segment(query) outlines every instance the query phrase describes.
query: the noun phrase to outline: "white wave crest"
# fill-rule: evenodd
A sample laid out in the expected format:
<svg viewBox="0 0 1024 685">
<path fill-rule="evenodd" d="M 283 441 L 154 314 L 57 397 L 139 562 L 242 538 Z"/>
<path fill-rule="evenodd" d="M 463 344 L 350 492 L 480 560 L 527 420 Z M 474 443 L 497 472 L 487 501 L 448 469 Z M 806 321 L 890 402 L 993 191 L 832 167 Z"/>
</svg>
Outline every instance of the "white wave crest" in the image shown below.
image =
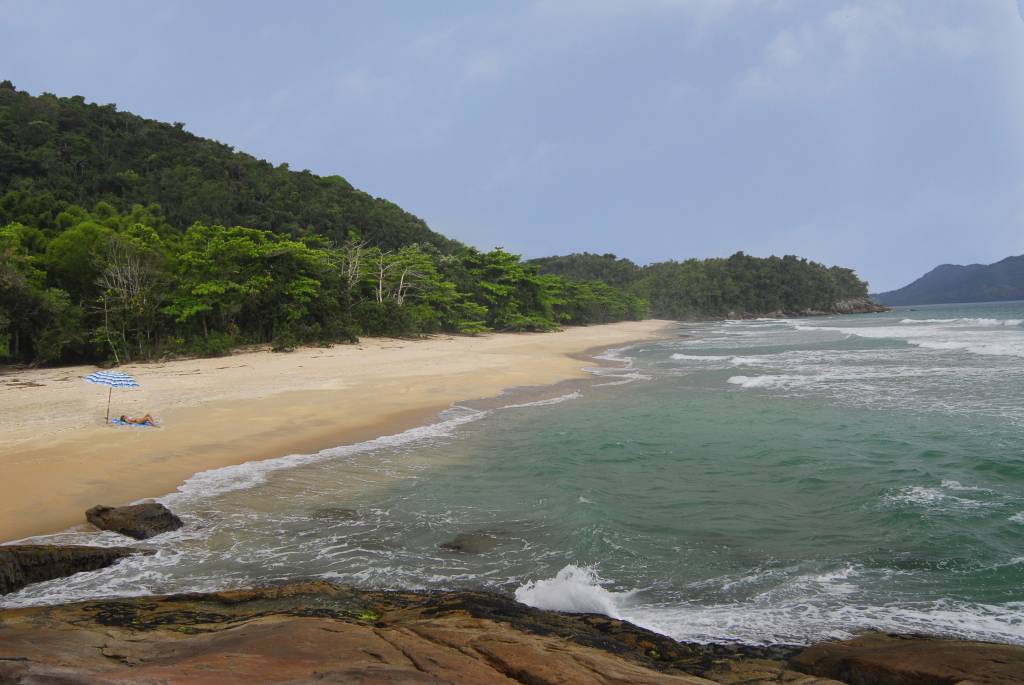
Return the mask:
<svg viewBox="0 0 1024 685">
<path fill-rule="evenodd" d="M 634 348 L 633 344 L 623 347 L 609 349 L 600 354 L 593 357 L 594 359 L 619 363 L 623 363 L 632 366 L 633 358 L 622 353 Z"/>
<path fill-rule="evenodd" d="M 1017 341 L 1003 343 L 989 342 L 973 342 L 956 340 L 952 341 L 923 341 L 909 340 L 910 343 L 927 349 L 946 350 L 954 351 L 959 350 L 974 354 L 992 356 L 1011 356 L 1024 357 L 1024 345 Z"/>
<path fill-rule="evenodd" d="M 572 613 L 598 613 L 625 620 L 678 640 L 701 642 L 741 641 L 750 644 L 805 644 L 826 639 L 846 639 L 866 630 L 878 630 L 907 633 L 924 632 L 968 639 L 982 639 L 1024 644 L 1024 625 L 1018 619 L 1024 603 L 1009 603 L 1001 606 L 942 600 L 912 606 L 876 605 L 852 600 L 860 593 L 859 581 L 865 570 L 849 564 L 833 570 L 796 576 L 780 591 L 764 593 L 745 601 L 712 605 L 700 605 L 683 600 L 647 604 L 635 601 L 635 592 L 613 592 L 601 587 L 603 581 L 592 567 L 565 566 L 553 579 L 528 582 L 515 591 L 517 601 L 533 607 Z"/>
<path fill-rule="evenodd" d="M 272 459 L 251 461 L 236 465 L 196 473 L 181 484 L 174 493 L 162 497 L 157 500 L 169 506 L 189 500 L 206 497 L 232 491 L 252 488 L 264 482 L 270 473 L 330 459 L 344 458 L 378 449 L 392 448 L 416 442 L 450 436 L 458 426 L 481 419 L 491 412 L 485 411 L 464 410 L 466 413 L 432 424 L 413 428 L 397 434 L 376 438 L 368 441 L 326 449 L 313 454 L 295 454 Z"/>
<path fill-rule="evenodd" d="M 750 376 L 738 375 L 727 378 L 727 383 L 739 386 L 746 389 L 763 388 L 769 389 L 790 387 L 808 380 L 803 377 L 788 375 L 768 375 Z"/>
<path fill-rule="evenodd" d="M 715 364 L 719 364 L 726 363 L 732 366 L 750 366 L 761 365 L 778 355 L 747 356 L 727 355 L 694 355 L 682 353 L 673 353 L 670 358 L 676 361 L 688 361 Z"/>
<path fill-rule="evenodd" d="M 868 630 L 902 633 L 927 633 L 962 639 L 994 641 L 1024 644 L 1024 626 L 1019 619 L 1024 603 L 1012 603 L 1000 606 L 941 600 L 914 606 L 874 605 L 846 600 L 823 602 L 817 592 L 812 590 L 805 595 L 799 594 L 784 602 L 758 601 L 707 606 L 653 607 L 627 612 L 626 620 L 679 640 L 706 643 L 728 640 L 754 644 L 806 644 L 827 639 L 847 639 Z M 849 595 L 846 587 L 831 587 L 831 594 Z"/>
<path fill-rule="evenodd" d="M 567 565 L 558 572 L 554 578 L 527 582 L 515 590 L 515 599 L 519 602 L 536 608 L 573 613 L 598 613 L 614 618 L 621 618 L 618 602 L 631 593 L 618 593 L 607 590 L 600 585 L 604 582 L 593 567 L 585 566 Z"/>
<path fill-rule="evenodd" d="M 635 359 L 623 353 L 636 347 L 635 345 L 618 348 L 614 348 L 594 357 L 594 359 L 613 362 L 623 365 L 618 367 L 584 367 L 583 371 L 598 377 L 609 377 L 613 380 L 595 384 L 591 387 L 602 387 L 623 385 L 639 381 L 651 380 L 652 376 L 641 373 L 634 368 Z"/>
<path fill-rule="evenodd" d="M 958 481 L 954 480 L 943 480 L 941 483 L 941 487 L 945 489 L 957 491 L 969 491 L 990 493 L 994 492 L 990 489 L 984 488 L 976 486 L 964 485 Z"/>
<path fill-rule="evenodd" d="M 954 509 L 964 510 L 975 509 L 990 506 L 993 503 L 955 496 L 943 491 L 947 483 L 956 483 L 957 487 L 948 488 L 955 490 L 969 490 L 973 488 L 966 488 L 953 481 L 945 481 L 941 488 L 918 486 L 908 486 L 885 496 L 883 501 L 891 505 L 911 505 L 934 511 Z"/>
<path fill-rule="evenodd" d="M 1019 329 L 1001 325 L 1002 329 L 993 331 L 991 326 L 983 326 L 986 330 L 973 330 L 968 326 L 871 326 L 853 327 L 797 325 L 795 330 L 807 332 L 829 332 L 841 335 L 846 338 L 853 336 L 872 339 L 889 339 L 902 340 L 913 346 L 929 349 L 964 352 L 987 356 L 1005 356 L 1024 357 L 1024 337 Z M 1015 322 L 1020 320 L 998 320 L 999 322 Z"/>
<path fill-rule="evenodd" d="M 567 401 L 581 398 L 582 394 L 579 390 L 574 392 L 552 398 L 523 403 L 504 405 L 502 409 L 522 408 L 531 407 L 548 406 L 558 404 Z"/>
<path fill-rule="evenodd" d="M 903 325 L 926 324 L 957 324 L 966 326 L 983 327 L 1013 327 L 1022 325 L 1024 319 L 969 318 L 927 319 L 917 319 L 907 318 L 898 322 Z"/>
<path fill-rule="evenodd" d="M 766 362 L 763 358 L 746 356 L 734 356 L 729 362 L 734 366 L 753 366 L 762 365 Z"/>
</svg>

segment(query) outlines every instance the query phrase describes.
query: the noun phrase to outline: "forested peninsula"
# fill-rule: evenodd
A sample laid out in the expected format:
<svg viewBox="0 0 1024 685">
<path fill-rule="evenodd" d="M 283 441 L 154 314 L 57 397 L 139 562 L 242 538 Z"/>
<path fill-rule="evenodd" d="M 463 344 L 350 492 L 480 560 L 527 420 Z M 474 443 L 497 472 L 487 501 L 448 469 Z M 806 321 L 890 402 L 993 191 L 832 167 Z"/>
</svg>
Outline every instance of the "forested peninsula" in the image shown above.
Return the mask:
<svg viewBox="0 0 1024 685">
<path fill-rule="evenodd" d="M 357 190 L 343 178 L 290 170 L 187 132 L 181 123 L 167 124 L 88 102 L 82 97 L 32 96 L 7 81 L 0 82 L 0 361 L 35 364 L 109 360 L 115 363 L 187 354 L 216 355 L 245 344 L 269 344 L 281 351 L 303 344 L 354 341 L 361 335 L 415 336 L 436 332 L 535 331 L 656 316 L 670 318 L 834 311 L 844 301 L 866 297 L 867 287 L 850 269 L 823 266 L 794 256 L 757 258 L 738 253 L 727 259 L 672 261 L 642 267 L 611 255 L 582 254 L 526 262 L 501 248 L 485 252 L 444 237 L 395 204 Z"/>
</svg>

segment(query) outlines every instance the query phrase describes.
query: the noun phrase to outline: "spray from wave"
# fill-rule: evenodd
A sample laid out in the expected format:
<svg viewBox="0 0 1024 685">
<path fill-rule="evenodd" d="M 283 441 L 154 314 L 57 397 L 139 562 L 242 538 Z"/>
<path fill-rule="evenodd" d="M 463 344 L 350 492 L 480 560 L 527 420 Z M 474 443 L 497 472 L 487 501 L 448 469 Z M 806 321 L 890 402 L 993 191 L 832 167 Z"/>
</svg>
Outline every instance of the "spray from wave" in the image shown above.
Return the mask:
<svg viewBox="0 0 1024 685">
<path fill-rule="evenodd" d="M 614 618 L 622 618 L 616 604 L 631 593 L 619 593 L 608 590 L 601 586 L 605 581 L 598 575 L 594 567 L 586 566 L 567 565 L 558 572 L 554 578 L 527 582 L 515 590 L 515 599 L 521 603 L 537 608 L 570 613 L 598 613 Z"/>
</svg>

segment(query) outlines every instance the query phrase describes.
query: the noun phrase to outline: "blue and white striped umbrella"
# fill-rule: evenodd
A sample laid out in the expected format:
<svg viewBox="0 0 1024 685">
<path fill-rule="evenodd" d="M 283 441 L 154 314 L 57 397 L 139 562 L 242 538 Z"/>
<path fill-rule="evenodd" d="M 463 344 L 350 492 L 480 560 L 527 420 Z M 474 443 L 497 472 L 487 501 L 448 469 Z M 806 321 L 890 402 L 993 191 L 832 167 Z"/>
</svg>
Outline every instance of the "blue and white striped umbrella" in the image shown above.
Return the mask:
<svg viewBox="0 0 1024 685">
<path fill-rule="evenodd" d="M 112 388 L 129 388 L 140 387 L 133 377 L 128 374 L 120 372 L 101 371 L 90 374 L 82 379 L 87 382 L 95 384 L 108 386 Z"/>
<path fill-rule="evenodd" d="M 111 395 L 113 388 L 135 388 L 140 387 L 133 377 L 128 374 L 120 372 L 102 371 L 98 371 L 82 378 L 83 380 L 90 383 L 109 387 L 106 420 L 109 424 L 110 407 Z"/>
</svg>

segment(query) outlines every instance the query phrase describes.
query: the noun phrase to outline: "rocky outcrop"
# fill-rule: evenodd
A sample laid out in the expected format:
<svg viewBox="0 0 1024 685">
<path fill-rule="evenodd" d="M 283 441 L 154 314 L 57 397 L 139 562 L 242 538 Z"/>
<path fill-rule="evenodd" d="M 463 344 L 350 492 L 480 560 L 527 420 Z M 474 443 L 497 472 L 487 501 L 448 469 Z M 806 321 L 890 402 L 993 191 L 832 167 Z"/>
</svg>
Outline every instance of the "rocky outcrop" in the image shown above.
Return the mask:
<svg viewBox="0 0 1024 685">
<path fill-rule="evenodd" d="M 86 511 L 86 517 L 89 522 L 98 528 L 115 532 L 137 539 L 146 539 L 159 534 L 175 530 L 182 527 L 182 521 L 161 503 L 144 503 L 119 507 L 95 506 Z"/>
<path fill-rule="evenodd" d="M 834 314 L 880 313 L 884 312 L 891 311 L 891 308 L 873 301 L 866 297 L 839 301 L 834 304 L 827 313 Z"/>
<path fill-rule="evenodd" d="M 460 552 L 472 554 L 483 554 L 494 550 L 499 544 L 499 539 L 497 535 L 483 531 L 468 533 L 463 533 L 455 536 L 453 539 L 440 544 L 439 547 L 449 551 Z"/>
<path fill-rule="evenodd" d="M 969 682 L 973 685 L 1006 685 L 1024 683 L 1024 647 L 1000 644 L 947 640 L 935 638 L 902 636 L 878 633 L 865 635 L 849 641 L 818 644 L 809 648 L 791 660 L 790 665 L 797 670 L 859 685 L 952 685 Z"/>
<path fill-rule="evenodd" d="M 334 522 L 341 522 L 354 521 L 360 518 L 358 510 L 350 508 L 336 507 L 327 507 L 314 510 L 309 514 L 310 518 Z"/>
<path fill-rule="evenodd" d="M 72 575 L 79 572 L 97 570 L 113 564 L 126 556 L 142 551 L 129 548 L 106 548 L 85 546 L 25 545 L 0 546 L 0 594 L 16 591 L 29 584 Z"/>
<path fill-rule="evenodd" d="M 765 312 L 728 312 L 724 318 L 732 320 L 747 320 L 763 318 L 793 318 L 855 314 L 891 312 L 891 308 L 877 303 L 866 297 L 837 301 L 826 309 L 780 310 Z"/>
<path fill-rule="evenodd" d="M 363 592 L 318 581 L 266 589 L 84 602 L 69 605 L 0 611 L 0 683 L 295 683 L 382 683 L 582 685 L 586 684 L 709 685 L 716 682 L 731 685 L 821 685 L 889 683 L 900 685 L 935 685 L 963 681 L 916 679 L 899 670 L 888 680 L 861 680 L 861 671 L 849 671 L 851 680 L 843 681 L 809 672 L 826 661 L 793 648 L 683 644 L 615 619 L 597 615 L 569 615 L 533 609 L 500 595 L 470 592 L 431 593 Z M 1024 681 L 981 670 L 991 658 L 1017 668 L 1024 648 L 1010 647 L 998 654 L 979 651 L 975 672 L 968 663 L 960 670 L 979 685 L 1007 685 Z M 941 642 L 953 650 L 960 644 L 968 655 L 976 643 Z M 996 674 L 988 681 L 973 674 Z"/>
<path fill-rule="evenodd" d="M 740 656 L 780 659 L 792 650 L 690 646 L 601 615 L 572 616 L 533 609 L 506 597 L 484 593 L 401 593 L 363 592 L 314 581 L 269 589 L 100 601 L 0 612 L 0 683 L 70 682 L 81 683 L 243 683 L 322 682 L 326 683 L 591 684 L 708 685 L 699 673 Z"/>
</svg>

